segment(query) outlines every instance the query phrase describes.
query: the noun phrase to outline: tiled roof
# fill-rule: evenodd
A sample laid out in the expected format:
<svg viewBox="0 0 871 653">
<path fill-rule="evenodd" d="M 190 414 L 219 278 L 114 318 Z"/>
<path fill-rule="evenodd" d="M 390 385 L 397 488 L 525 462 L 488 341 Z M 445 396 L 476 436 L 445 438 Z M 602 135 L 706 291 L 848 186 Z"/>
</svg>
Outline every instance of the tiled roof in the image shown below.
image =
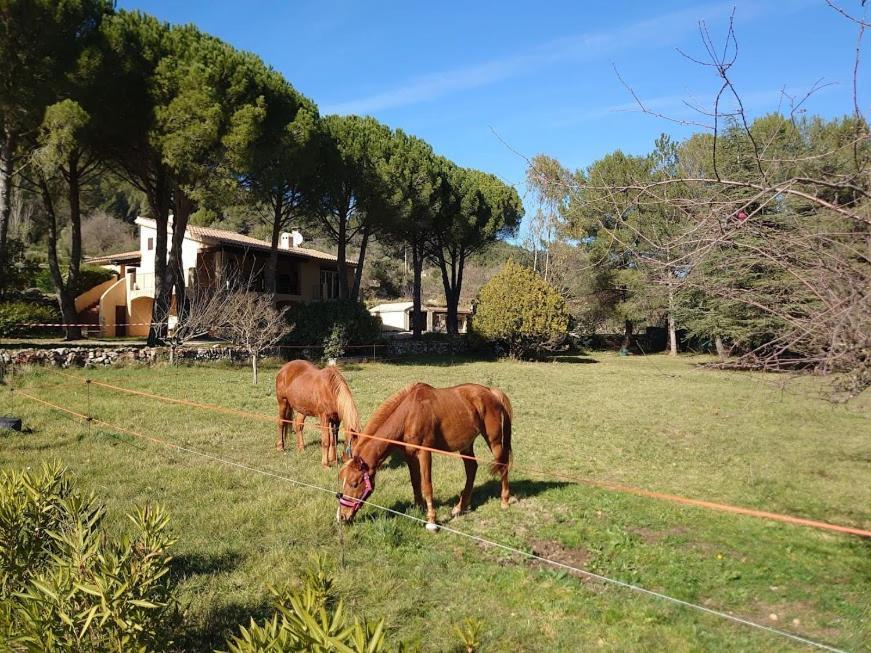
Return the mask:
<svg viewBox="0 0 871 653">
<path fill-rule="evenodd" d="M 186 232 L 186 236 L 199 241 L 207 240 L 216 241 L 217 243 L 266 251 L 271 251 L 270 242 L 230 231 L 208 227 L 188 225 Z M 300 247 L 296 247 L 289 249 L 278 249 L 279 255 L 286 255 L 335 262 L 336 256 L 331 254 L 312 249 Z M 155 227 L 155 220 L 138 216 L 135 223 L 142 226 Z M 355 266 L 357 262 L 351 259 L 346 259 L 349 265 Z"/>
<path fill-rule="evenodd" d="M 271 249 L 270 242 L 230 231 L 198 226 L 188 226 L 187 233 L 189 237 L 199 240 L 204 238 L 214 240 L 224 244 L 232 245 L 267 251 Z M 289 249 L 278 249 L 279 255 L 290 255 L 335 262 L 336 257 L 331 254 L 303 247 L 296 247 Z M 356 265 L 356 260 L 347 260 L 350 265 Z"/>
<path fill-rule="evenodd" d="M 139 250 L 132 251 L 84 258 L 84 263 L 103 264 L 118 262 L 129 262 L 141 260 L 141 254 Z"/>
</svg>

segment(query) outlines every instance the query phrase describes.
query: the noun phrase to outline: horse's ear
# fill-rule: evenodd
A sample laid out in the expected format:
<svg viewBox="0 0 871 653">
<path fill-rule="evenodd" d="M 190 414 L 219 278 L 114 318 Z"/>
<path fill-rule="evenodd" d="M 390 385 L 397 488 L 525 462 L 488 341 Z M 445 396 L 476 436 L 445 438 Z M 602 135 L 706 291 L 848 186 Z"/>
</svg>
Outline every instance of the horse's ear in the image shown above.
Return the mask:
<svg viewBox="0 0 871 653">
<path fill-rule="evenodd" d="M 341 457 L 342 461 L 343 464 L 348 462 L 348 461 L 352 459 L 348 456 L 347 452 L 343 449 L 341 453 Z"/>
</svg>

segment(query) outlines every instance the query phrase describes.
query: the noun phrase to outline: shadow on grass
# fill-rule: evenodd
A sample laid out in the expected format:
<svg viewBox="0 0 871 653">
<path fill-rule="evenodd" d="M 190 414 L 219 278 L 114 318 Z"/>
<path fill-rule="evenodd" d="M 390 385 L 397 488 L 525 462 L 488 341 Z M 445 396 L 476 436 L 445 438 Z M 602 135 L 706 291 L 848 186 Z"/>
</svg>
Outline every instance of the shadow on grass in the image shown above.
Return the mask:
<svg viewBox="0 0 871 653">
<path fill-rule="evenodd" d="M 212 574 L 231 571 L 237 567 L 242 557 L 238 552 L 226 551 L 217 555 L 197 553 L 183 554 L 172 559 L 170 574 L 174 581 L 197 575 Z"/>
<path fill-rule="evenodd" d="M 543 481 L 523 479 L 510 482 L 511 494 L 519 500 L 536 496 L 551 490 L 562 488 L 572 484 L 564 481 Z M 476 485 L 472 495 L 471 511 L 491 500 L 499 500 L 501 496 L 501 482 L 496 479 L 489 479 L 485 483 Z M 399 516 L 389 513 L 384 513 L 380 511 L 370 511 L 358 517 L 357 522 L 373 521 L 384 518 L 394 519 Z M 417 508 L 410 499 L 396 502 L 388 508 L 399 512 L 408 513 L 413 511 Z M 456 496 L 447 499 L 443 498 L 434 500 L 436 510 L 448 507 L 453 507 L 458 500 L 460 487 Z M 409 480 L 408 487 L 409 498 L 413 494 Z"/>
<path fill-rule="evenodd" d="M 265 598 L 261 601 L 248 603 L 240 602 L 231 602 L 215 607 L 197 619 L 185 619 L 175 639 L 176 650 L 198 653 L 210 653 L 216 650 L 226 650 L 226 641 L 231 635 L 238 634 L 240 625 L 248 626 L 252 618 L 256 621 L 260 621 L 271 616 L 275 610 L 272 601 Z"/>
<path fill-rule="evenodd" d="M 448 355 L 435 354 L 431 355 L 421 355 L 393 358 L 377 359 L 373 361 L 381 364 L 394 365 L 401 367 L 406 366 L 449 367 L 484 362 L 490 362 L 497 359 L 491 357 L 466 354 Z"/>
<path fill-rule="evenodd" d="M 542 359 L 537 362 L 549 363 L 572 364 L 595 364 L 599 362 L 598 360 L 589 357 L 568 355 L 560 355 Z"/>
</svg>

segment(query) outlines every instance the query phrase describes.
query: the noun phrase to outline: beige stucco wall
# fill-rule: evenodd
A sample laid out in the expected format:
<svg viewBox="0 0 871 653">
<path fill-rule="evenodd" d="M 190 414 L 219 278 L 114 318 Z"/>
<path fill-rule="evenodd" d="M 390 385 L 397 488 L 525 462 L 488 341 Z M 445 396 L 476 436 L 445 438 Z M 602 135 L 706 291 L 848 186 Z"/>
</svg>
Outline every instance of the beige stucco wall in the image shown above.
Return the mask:
<svg viewBox="0 0 871 653">
<path fill-rule="evenodd" d="M 115 337 L 115 312 L 116 306 L 124 306 L 126 312 L 126 278 L 121 278 L 113 283 L 100 297 L 99 310 L 99 320 L 102 327 L 102 332 L 105 337 Z"/>
<path fill-rule="evenodd" d="M 129 319 L 130 326 L 127 327 L 127 335 L 132 336 L 147 336 L 149 331 L 149 326 L 147 323 L 151 321 L 152 315 L 153 299 L 146 297 L 141 297 L 132 301 L 130 306 Z"/>
<path fill-rule="evenodd" d="M 82 311 L 98 301 L 103 294 L 106 291 L 117 282 L 117 279 L 110 279 L 92 288 L 75 298 L 75 309 L 77 313 Z"/>
</svg>

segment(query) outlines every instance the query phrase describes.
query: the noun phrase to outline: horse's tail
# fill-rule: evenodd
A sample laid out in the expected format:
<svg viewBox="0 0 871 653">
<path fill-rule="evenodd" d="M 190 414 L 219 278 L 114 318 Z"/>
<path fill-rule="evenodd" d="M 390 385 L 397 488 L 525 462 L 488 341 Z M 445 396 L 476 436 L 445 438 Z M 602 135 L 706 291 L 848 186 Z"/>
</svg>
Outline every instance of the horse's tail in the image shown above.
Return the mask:
<svg viewBox="0 0 871 653">
<path fill-rule="evenodd" d="M 510 401 L 506 394 L 497 388 L 490 388 L 490 391 L 495 397 L 500 404 L 501 418 L 502 423 L 501 428 L 502 448 L 499 457 L 490 465 L 490 470 L 493 475 L 500 475 L 510 463 L 512 454 L 511 440 L 512 432 L 512 427 L 513 409 Z"/>
<path fill-rule="evenodd" d="M 342 422 L 346 441 L 349 441 L 351 435 L 361 431 L 358 409 L 345 379 L 338 370 L 333 369 L 330 385 L 336 399 L 337 412 L 340 420 Z"/>
</svg>

